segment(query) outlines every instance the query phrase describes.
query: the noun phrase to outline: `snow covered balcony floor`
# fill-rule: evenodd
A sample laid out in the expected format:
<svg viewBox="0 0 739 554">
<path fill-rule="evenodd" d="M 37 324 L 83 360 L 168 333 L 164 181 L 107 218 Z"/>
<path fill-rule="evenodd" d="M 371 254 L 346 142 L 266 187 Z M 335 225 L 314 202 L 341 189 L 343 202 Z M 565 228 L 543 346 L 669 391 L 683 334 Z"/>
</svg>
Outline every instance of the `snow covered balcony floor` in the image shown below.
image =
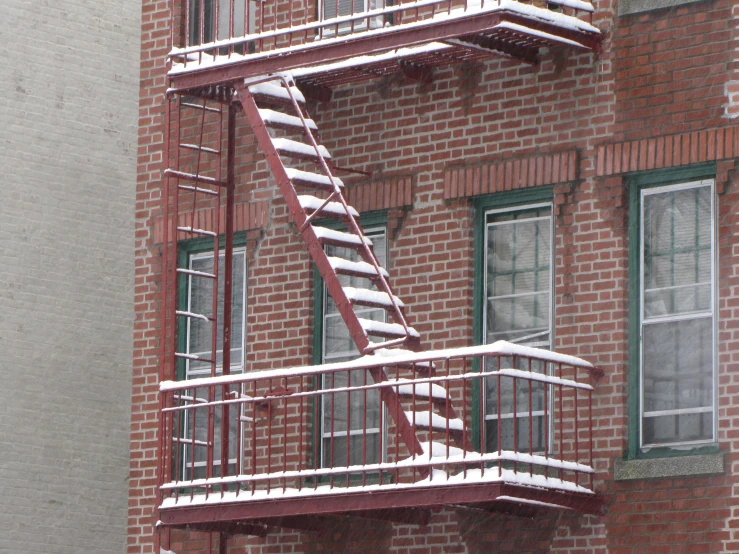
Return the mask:
<svg viewBox="0 0 739 554">
<path fill-rule="evenodd" d="M 350 362 L 162 383 L 159 520 L 163 526 L 262 535 L 269 525 L 317 530 L 336 516 L 370 517 L 423 525 L 433 507 L 446 506 L 532 515 L 541 510 L 565 509 L 594 514 L 602 512 L 602 499 L 594 492 L 592 394 L 601 372 L 581 359 L 498 341 L 492 345 L 422 353 L 383 351 Z M 369 374 L 370 368 L 383 368 L 386 380 L 375 384 Z M 401 421 L 411 422 L 411 434 L 403 432 Z"/>
<path fill-rule="evenodd" d="M 326 0 L 320 2 L 301 0 L 185 0 L 172 6 L 172 29 L 184 29 L 180 39 L 169 53 L 171 88 L 185 92 L 255 76 L 300 69 L 299 83 L 327 87 L 388 74 L 389 68 L 406 73 L 410 78 L 424 80 L 434 66 L 493 56 L 502 56 L 535 64 L 540 47 L 590 51 L 599 48 L 601 33 L 592 23 L 593 4 L 584 0 L 437 0 Z"/>
</svg>

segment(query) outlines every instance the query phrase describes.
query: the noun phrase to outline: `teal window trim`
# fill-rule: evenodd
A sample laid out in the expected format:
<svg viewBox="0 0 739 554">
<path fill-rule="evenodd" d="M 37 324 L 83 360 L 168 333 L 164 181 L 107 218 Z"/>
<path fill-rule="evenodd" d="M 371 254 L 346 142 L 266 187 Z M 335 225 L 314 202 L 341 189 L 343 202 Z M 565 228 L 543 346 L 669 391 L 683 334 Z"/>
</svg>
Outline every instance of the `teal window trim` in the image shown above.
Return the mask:
<svg viewBox="0 0 739 554">
<path fill-rule="evenodd" d="M 678 457 L 682 456 L 715 454 L 720 451 L 717 443 L 698 445 L 692 447 L 682 446 L 671 447 L 667 446 L 653 447 L 642 450 L 640 436 L 641 421 L 640 390 L 641 374 L 641 323 L 640 319 L 641 305 L 641 191 L 648 188 L 654 188 L 715 178 L 716 174 L 716 166 L 713 162 L 678 168 L 674 168 L 629 174 L 625 176 L 629 197 L 629 220 L 628 227 L 629 245 L 628 256 L 629 278 L 629 319 L 628 324 L 629 336 L 628 397 L 627 402 L 628 418 L 627 450 L 625 459 L 630 460 Z M 716 340 L 716 298 L 713 298 L 714 306 L 714 347 Z M 716 413 L 715 372 L 714 374 L 714 418 Z M 717 271 L 716 259 L 712 259 L 713 271 Z M 714 358 L 714 373 L 716 361 Z"/>
<path fill-rule="evenodd" d="M 313 270 L 313 316 L 312 361 L 314 365 L 321 365 L 323 360 L 324 287 L 322 277 L 314 263 Z M 312 426 L 312 440 L 311 457 L 314 467 L 320 467 L 321 449 L 322 440 L 320 424 L 322 415 L 318 397 L 313 397 L 309 409 L 315 420 Z M 388 218 L 386 210 L 360 213 L 360 224 L 363 229 L 375 227 L 387 227 Z M 345 228 L 344 224 L 336 220 L 330 219 L 316 220 L 315 225 L 333 229 Z M 312 385 L 314 390 L 320 390 L 320 380 L 319 376 L 314 376 Z M 334 476 L 334 481 L 340 481 L 344 476 Z M 321 483 L 331 478 L 319 478 Z M 361 481 L 362 476 L 355 478 Z M 353 475 L 351 481 L 355 481 Z"/>
<path fill-rule="evenodd" d="M 484 307 L 485 251 L 485 220 L 487 211 L 497 209 L 514 209 L 518 207 L 524 208 L 528 205 L 554 201 L 554 186 L 543 186 L 514 191 L 507 191 L 478 197 L 471 199 L 474 210 L 474 243 L 473 247 L 474 263 L 473 292 L 473 345 L 484 345 L 483 328 Z M 472 396 L 471 408 L 473 447 L 480 452 L 482 431 L 480 427 L 481 415 L 481 385 L 478 378 L 472 382 L 471 392 Z M 478 362 L 473 370 L 480 371 Z"/>
</svg>

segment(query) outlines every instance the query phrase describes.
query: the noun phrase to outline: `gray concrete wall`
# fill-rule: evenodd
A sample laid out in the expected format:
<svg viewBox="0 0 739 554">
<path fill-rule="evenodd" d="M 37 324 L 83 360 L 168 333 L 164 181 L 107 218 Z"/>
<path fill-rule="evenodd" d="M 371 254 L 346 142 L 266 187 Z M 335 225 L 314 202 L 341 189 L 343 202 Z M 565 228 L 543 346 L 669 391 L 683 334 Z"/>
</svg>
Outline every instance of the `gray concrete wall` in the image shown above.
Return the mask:
<svg viewBox="0 0 739 554">
<path fill-rule="evenodd" d="M 0 81 L 0 553 L 116 553 L 125 551 L 133 322 L 133 237 L 139 60 L 140 8 L 139 0 L 3 0 L 2 7 Z"/>
</svg>

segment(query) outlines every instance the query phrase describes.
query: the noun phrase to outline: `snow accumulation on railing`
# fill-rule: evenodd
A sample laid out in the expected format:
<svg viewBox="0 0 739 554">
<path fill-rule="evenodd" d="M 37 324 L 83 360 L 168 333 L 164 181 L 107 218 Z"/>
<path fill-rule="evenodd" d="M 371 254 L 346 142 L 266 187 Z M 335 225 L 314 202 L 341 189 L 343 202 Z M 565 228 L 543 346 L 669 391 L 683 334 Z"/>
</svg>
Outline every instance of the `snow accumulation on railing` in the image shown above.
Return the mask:
<svg viewBox="0 0 739 554">
<path fill-rule="evenodd" d="M 586 361 L 575 357 L 500 341 L 490 345 L 415 353 L 406 351 L 384 350 L 347 362 L 160 383 L 163 476 L 160 482 L 162 509 L 222 502 L 244 502 L 378 491 L 398 491 L 467 485 L 512 485 L 577 494 L 593 493 L 592 391 L 602 372 Z M 411 444 L 401 430 L 401 420 L 411 425 L 417 441 Z M 369 372 L 381 368 L 382 380 L 375 382 Z"/>
<path fill-rule="evenodd" d="M 497 13 L 514 14 L 518 19 L 514 22 L 498 22 L 479 29 L 470 28 L 470 32 L 493 33 L 498 25 L 503 30 L 524 32 L 533 36 L 575 47 L 585 47 L 577 41 L 545 30 L 558 29 L 571 33 L 598 36 L 601 31 L 591 24 L 593 5 L 585 0 L 531 0 L 527 2 L 512 0 L 409 0 L 397 2 L 381 0 L 335 4 L 329 0 L 317 11 L 315 2 L 303 0 L 219 0 L 220 14 L 204 17 L 188 8 L 188 4 L 173 9 L 173 29 L 189 29 L 178 45 L 174 45 L 169 55 L 172 64 L 170 74 L 175 75 L 189 71 L 276 56 L 291 56 L 322 46 L 347 43 L 360 38 L 368 39 L 375 45 L 381 44 L 391 35 L 406 31 L 410 32 L 407 46 L 419 46 L 430 41 L 413 39 L 413 32 L 426 27 L 458 21 L 470 21 Z M 313 65 L 320 65 L 321 57 L 317 58 Z M 353 50 L 351 57 L 362 54 Z"/>
</svg>

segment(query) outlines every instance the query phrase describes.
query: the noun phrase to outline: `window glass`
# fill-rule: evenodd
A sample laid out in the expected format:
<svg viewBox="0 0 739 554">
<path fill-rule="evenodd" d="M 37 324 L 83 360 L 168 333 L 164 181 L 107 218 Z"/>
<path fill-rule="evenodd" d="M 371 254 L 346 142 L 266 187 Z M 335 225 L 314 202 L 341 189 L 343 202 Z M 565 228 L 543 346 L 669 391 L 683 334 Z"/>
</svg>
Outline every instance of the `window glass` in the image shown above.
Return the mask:
<svg viewBox="0 0 739 554">
<path fill-rule="evenodd" d="M 713 321 L 713 182 L 706 182 L 646 189 L 641 192 L 642 207 L 641 264 L 642 268 L 641 325 L 642 445 L 647 446 L 709 441 L 713 439 L 714 356 Z"/>
<path fill-rule="evenodd" d="M 550 204 L 507 211 L 494 211 L 486 214 L 485 297 L 484 337 L 487 344 L 500 340 L 549 349 L 551 344 L 552 221 Z M 539 452 L 544 450 L 547 433 L 544 400 L 544 383 L 517 382 L 514 389 L 514 379 L 491 377 L 486 382 L 485 408 L 486 430 L 486 450 L 491 451 L 499 449 Z M 546 372 L 546 363 L 522 361 L 517 369 Z M 495 360 L 489 359 L 486 371 L 496 371 Z"/>
<path fill-rule="evenodd" d="M 240 373 L 244 370 L 246 272 L 244 248 L 234 249 L 232 295 L 232 338 L 230 373 Z M 195 445 L 184 443 L 184 460 L 189 461 L 194 447 L 195 467 L 184 467 L 185 479 L 205 477 L 208 436 L 207 414 L 204 409 L 187 412 L 184 424 L 184 437 L 191 441 L 193 426 Z M 213 310 L 213 280 L 206 277 L 187 275 L 187 311 L 212 317 Z M 211 322 L 187 317 L 186 353 L 209 359 L 212 345 Z M 222 374 L 223 352 L 223 315 L 224 289 L 223 268 L 226 254 L 222 251 L 219 256 L 218 303 L 216 353 L 216 375 Z M 239 410 L 237 405 L 232 405 L 229 414 L 230 439 L 229 444 L 229 456 L 232 460 L 228 471 L 231 476 L 236 472 L 236 438 L 239 427 Z M 188 264 L 190 270 L 213 274 L 213 251 L 190 255 Z M 211 376 L 211 364 L 195 360 L 186 360 L 185 379 Z M 221 445 L 220 429 L 222 417 L 221 409 L 217 408 L 213 410 L 215 432 L 213 438 L 215 456 L 214 469 L 216 474 L 220 465 L 219 456 Z M 195 397 L 207 399 L 208 389 L 195 389 Z M 222 392 L 218 387 L 215 400 L 220 400 Z"/>
<path fill-rule="evenodd" d="M 323 395 L 322 414 L 322 467 L 329 467 L 380 462 L 382 455 L 382 432 L 384 413 L 377 390 L 345 392 Z M 324 284 L 323 335 L 323 363 L 341 362 L 357 358 L 358 351 L 334 302 Z M 368 371 L 355 371 L 325 375 L 322 384 L 324 389 L 334 389 L 350 386 L 360 386 L 374 383 Z M 385 229 L 365 229 L 365 234 L 371 238 L 379 264 L 385 268 L 387 259 L 387 243 Z M 354 310 L 358 317 L 385 322 L 385 309 L 355 306 Z M 327 254 L 352 261 L 361 261 L 359 256 L 354 250 L 333 246 L 326 246 Z M 343 287 L 375 289 L 369 280 L 352 276 L 339 276 Z"/>
</svg>

